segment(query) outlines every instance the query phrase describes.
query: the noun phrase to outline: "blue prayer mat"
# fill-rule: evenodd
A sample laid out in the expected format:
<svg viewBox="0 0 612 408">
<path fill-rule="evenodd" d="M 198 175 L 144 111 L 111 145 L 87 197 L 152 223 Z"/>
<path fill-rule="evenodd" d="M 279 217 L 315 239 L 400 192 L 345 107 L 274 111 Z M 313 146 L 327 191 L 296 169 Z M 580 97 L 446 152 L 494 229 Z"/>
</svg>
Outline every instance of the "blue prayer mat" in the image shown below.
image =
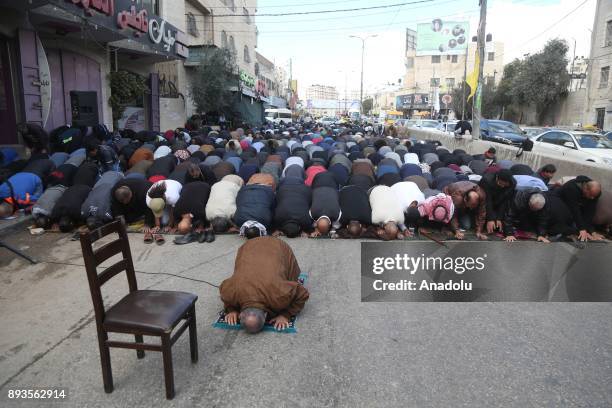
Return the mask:
<svg viewBox="0 0 612 408">
<path fill-rule="evenodd" d="M 273 325 L 268 322 L 266 322 L 262 330 L 263 331 L 269 331 L 279 333 L 297 333 L 296 324 L 297 317 L 293 316 L 289 321 L 289 327 L 280 331 L 276 330 Z M 222 310 L 219 314 L 217 319 L 212 326 L 216 328 L 228 330 L 238 330 L 242 329 L 241 324 L 231 325 L 225 322 L 225 317 L 226 313 Z M 298 278 L 298 282 L 304 286 L 308 276 L 306 273 L 301 273 Z"/>
</svg>

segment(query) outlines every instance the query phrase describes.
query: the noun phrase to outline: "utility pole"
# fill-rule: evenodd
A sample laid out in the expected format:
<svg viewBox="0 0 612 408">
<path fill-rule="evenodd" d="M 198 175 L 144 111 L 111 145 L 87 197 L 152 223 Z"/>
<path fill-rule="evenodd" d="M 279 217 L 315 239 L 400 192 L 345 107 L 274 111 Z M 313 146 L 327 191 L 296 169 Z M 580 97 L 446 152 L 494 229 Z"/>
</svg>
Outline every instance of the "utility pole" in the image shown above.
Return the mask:
<svg viewBox="0 0 612 408">
<path fill-rule="evenodd" d="M 472 137 L 474 139 L 480 139 L 480 122 L 482 113 L 481 109 L 483 82 L 483 72 L 485 52 L 486 26 L 487 0 L 479 0 L 480 10 L 480 19 L 478 31 L 478 39 L 477 44 L 478 48 L 479 62 L 478 83 L 476 92 L 473 101 L 473 122 L 472 126 L 473 130 Z"/>
<path fill-rule="evenodd" d="M 465 96 L 466 90 L 467 68 L 467 63 L 469 52 L 469 45 L 470 41 L 466 47 L 466 51 L 464 65 L 464 73 L 462 85 L 462 114 L 461 119 L 465 121 L 465 108 L 466 100 L 465 102 L 466 94 Z"/>
<path fill-rule="evenodd" d="M 572 62 L 571 66 L 570 77 L 570 92 L 572 91 L 574 78 L 574 67 L 576 56 L 576 40 L 574 37 L 574 46 Z"/>
<path fill-rule="evenodd" d="M 363 90 L 364 68 L 364 61 L 365 45 L 365 41 L 369 38 L 377 37 L 376 33 L 373 35 L 369 35 L 365 37 L 354 36 L 354 35 L 348 36 L 351 38 L 356 38 L 361 40 L 362 41 L 362 45 L 361 68 L 361 77 L 360 98 L 360 113 L 363 114 Z"/>
<path fill-rule="evenodd" d="M 289 63 L 289 81 L 288 85 L 289 93 L 289 107 L 292 109 L 291 105 L 293 97 L 292 80 L 292 58 L 290 58 Z"/>
</svg>

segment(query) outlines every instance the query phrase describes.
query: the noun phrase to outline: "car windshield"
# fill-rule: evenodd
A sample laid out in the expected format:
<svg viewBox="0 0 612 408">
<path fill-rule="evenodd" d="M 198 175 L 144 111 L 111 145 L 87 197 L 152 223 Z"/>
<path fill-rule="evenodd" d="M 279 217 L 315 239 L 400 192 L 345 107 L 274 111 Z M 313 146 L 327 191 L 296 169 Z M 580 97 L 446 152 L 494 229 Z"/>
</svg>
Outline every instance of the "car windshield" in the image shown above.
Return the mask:
<svg viewBox="0 0 612 408">
<path fill-rule="evenodd" d="M 489 122 L 489 126 L 491 130 L 496 132 L 503 133 L 513 133 L 522 134 L 522 132 L 521 128 L 516 125 L 512 123 L 496 122 Z"/>
<path fill-rule="evenodd" d="M 543 129 L 539 128 L 530 128 L 526 129 L 525 130 L 525 131 L 528 136 L 533 137 L 543 133 Z"/>
<path fill-rule="evenodd" d="M 604 136 L 596 134 L 574 133 L 574 135 L 580 147 L 589 149 L 593 148 L 602 149 L 612 149 L 612 141 L 608 140 Z"/>
<path fill-rule="evenodd" d="M 421 125 L 423 127 L 431 128 L 435 128 L 438 126 L 438 122 L 436 121 L 423 121 Z"/>
</svg>

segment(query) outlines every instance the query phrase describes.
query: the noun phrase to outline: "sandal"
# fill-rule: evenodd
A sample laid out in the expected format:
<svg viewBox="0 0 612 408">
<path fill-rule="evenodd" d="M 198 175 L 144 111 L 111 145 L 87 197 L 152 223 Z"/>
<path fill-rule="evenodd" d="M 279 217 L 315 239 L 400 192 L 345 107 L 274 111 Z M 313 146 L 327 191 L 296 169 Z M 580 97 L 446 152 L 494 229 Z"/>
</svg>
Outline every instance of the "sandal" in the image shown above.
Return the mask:
<svg viewBox="0 0 612 408">
<path fill-rule="evenodd" d="M 151 244 L 152 243 L 154 239 L 153 238 L 153 234 L 150 232 L 148 232 L 144 234 L 144 243 L 149 244 Z"/>
<path fill-rule="evenodd" d="M 157 233 L 155 234 L 153 234 L 153 238 L 156 244 L 158 245 L 162 245 L 165 243 L 165 239 L 162 234 Z"/>
</svg>

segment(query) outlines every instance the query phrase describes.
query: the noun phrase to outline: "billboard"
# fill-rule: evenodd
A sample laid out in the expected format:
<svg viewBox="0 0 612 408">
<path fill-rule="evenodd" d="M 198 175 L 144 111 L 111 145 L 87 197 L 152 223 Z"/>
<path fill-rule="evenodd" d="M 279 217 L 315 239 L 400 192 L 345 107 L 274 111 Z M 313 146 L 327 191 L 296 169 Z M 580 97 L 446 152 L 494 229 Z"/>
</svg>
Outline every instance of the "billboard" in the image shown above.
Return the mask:
<svg viewBox="0 0 612 408">
<path fill-rule="evenodd" d="M 469 22 L 446 21 L 438 18 L 429 23 L 417 24 L 417 45 L 416 56 L 429 55 L 456 55 L 465 53 L 470 40 L 469 31 Z"/>
</svg>

